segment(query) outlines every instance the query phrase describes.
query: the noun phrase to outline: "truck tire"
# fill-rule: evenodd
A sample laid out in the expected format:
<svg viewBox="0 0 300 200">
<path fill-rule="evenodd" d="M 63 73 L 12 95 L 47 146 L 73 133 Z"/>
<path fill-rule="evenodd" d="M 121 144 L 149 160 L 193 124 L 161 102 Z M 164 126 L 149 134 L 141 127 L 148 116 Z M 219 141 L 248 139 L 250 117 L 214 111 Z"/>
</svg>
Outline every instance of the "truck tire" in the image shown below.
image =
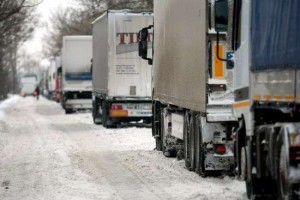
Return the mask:
<svg viewBox="0 0 300 200">
<path fill-rule="evenodd" d="M 108 128 L 115 128 L 118 127 L 114 124 L 112 122 L 109 118 L 108 105 L 103 99 L 102 104 L 102 123 L 103 127 Z"/>
<path fill-rule="evenodd" d="M 199 155 L 200 153 L 199 160 L 199 175 L 202 177 L 206 177 L 207 175 L 207 171 L 205 169 L 205 156 L 204 149 L 202 145 L 200 145 Z"/>
<path fill-rule="evenodd" d="M 65 110 L 65 114 L 70 114 L 74 113 L 73 109 L 67 108 Z"/>
<path fill-rule="evenodd" d="M 255 134 L 256 138 L 247 141 L 246 150 L 245 154 L 248 160 L 247 165 L 247 176 L 246 185 L 247 195 L 249 199 L 259 198 L 260 199 L 278 199 L 278 191 L 276 187 L 278 187 L 277 181 L 270 171 L 271 167 L 268 163 L 273 163 L 268 160 L 268 156 L 275 157 L 272 159 L 278 159 L 278 156 L 271 156 L 274 154 L 270 154 L 270 150 L 266 151 L 263 149 L 258 150 L 257 146 L 254 146 L 254 144 L 259 145 L 265 140 L 267 133 L 269 133 L 273 126 L 263 125 L 255 130 Z M 257 176 L 257 174 L 252 174 L 251 171 L 253 167 L 251 166 L 255 166 L 257 171 L 260 170 L 260 176 Z M 257 166 L 255 161 L 259 156 L 261 161 L 260 168 L 259 170 Z M 273 149 L 276 151 L 277 148 Z"/>
<path fill-rule="evenodd" d="M 163 109 L 160 113 L 160 125 L 161 141 L 161 148 L 163 153 L 165 153 L 166 149 L 166 139 L 164 131 L 164 114 Z"/>
<path fill-rule="evenodd" d="M 195 172 L 200 175 L 201 165 L 202 164 L 200 158 L 200 146 L 201 148 L 200 138 L 201 126 L 200 115 L 196 115 L 195 118 L 195 126 L 194 130 L 195 134 L 194 133 L 195 137 Z"/>
<path fill-rule="evenodd" d="M 156 147 L 155 149 L 158 151 L 163 151 L 163 143 L 162 136 L 163 138 L 161 131 L 161 127 L 160 127 L 161 125 L 160 118 L 158 124 L 155 123 L 155 121 L 152 121 L 152 131 L 155 131 L 155 135 L 156 133 L 155 137 Z"/>
<path fill-rule="evenodd" d="M 93 120 L 94 124 L 98 125 L 102 124 L 102 117 L 99 112 L 99 108 L 100 106 L 98 100 L 98 99 L 96 96 L 95 99 L 93 102 L 93 109 L 92 107 L 93 111 L 92 109 L 93 116 Z"/>
<path fill-rule="evenodd" d="M 162 142 L 161 137 L 157 137 L 155 138 L 156 146 L 155 150 L 160 151 L 162 151 Z"/>
<path fill-rule="evenodd" d="M 185 164 L 186 168 L 190 170 L 191 165 L 190 158 L 190 154 L 189 150 L 190 152 L 189 145 L 190 141 L 188 140 L 190 139 L 189 136 L 189 113 L 187 112 L 185 113 L 184 122 L 184 130 L 183 134 L 184 140 L 184 154 Z"/>
<path fill-rule="evenodd" d="M 103 99 L 102 104 L 102 123 L 103 127 L 107 128 L 107 119 L 108 121 L 107 117 L 108 118 L 107 114 L 108 116 L 107 110 L 107 106 L 105 101 Z"/>
<path fill-rule="evenodd" d="M 161 131 L 162 149 L 163 153 L 165 157 L 174 157 L 178 155 L 178 153 L 174 143 L 178 142 L 174 140 L 176 140 L 174 136 L 169 135 L 169 129 L 171 125 L 171 123 L 166 124 L 167 128 L 166 133 L 165 130 L 165 117 L 169 117 L 170 113 L 170 112 L 166 107 L 165 109 L 161 111 Z"/>
<path fill-rule="evenodd" d="M 255 178 L 251 177 L 249 181 L 248 179 L 246 182 L 246 192 L 248 199 L 275 199 L 286 200 L 284 199 L 278 198 L 275 181 L 274 181 L 269 178 Z"/>
<path fill-rule="evenodd" d="M 278 178 L 277 182 L 278 188 L 279 199 L 287 200 L 292 198 L 291 190 L 289 184 L 289 164 L 288 159 L 286 156 L 287 152 L 285 151 L 286 147 L 284 146 L 283 137 L 282 135 L 279 136 L 278 145 L 278 153 L 279 159 L 277 159 L 278 173 Z"/>
<path fill-rule="evenodd" d="M 240 176 L 242 181 L 246 181 L 247 179 L 247 166 L 248 168 L 247 163 L 247 151 L 246 147 L 243 147 L 241 150 L 241 171 Z"/>
<path fill-rule="evenodd" d="M 161 116 L 160 112 L 157 112 L 155 106 L 156 105 L 153 105 L 153 109 L 152 124 L 152 134 L 155 138 L 156 144 L 156 150 L 158 151 L 162 151 L 162 139 L 160 127 L 161 125 Z"/>
<path fill-rule="evenodd" d="M 195 151 L 195 115 L 193 112 L 191 115 L 189 126 L 189 148 L 188 146 L 189 150 L 189 155 L 191 167 L 190 165 L 190 171 L 195 171 L 196 166 Z"/>
<path fill-rule="evenodd" d="M 242 171 L 241 166 L 241 160 L 242 148 L 246 146 L 246 131 L 244 119 L 239 122 L 239 127 L 236 134 L 236 139 L 234 149 L 235 149 L 235 153 L 237 172 L 237 176 L 241 176 Z"/>
<path fill-rule="evenodd" d="M 65 105 L 66 99 L 66 97 L 64 93 L 62 96 L 61 102 L 60 102 L 63 109 L 66 109 Z"/>
<path fill-rule="evenodd" d="M 246 192 L 248 199 L 254 199 L 251 197 L 255 196 L 253 194 L 253 186 L 251 182 L 252 181 L 248 181 L 248 180 L 245 182 L 246 186 Z"/>
<path fill-rule="evenodd" d="M 93 120 L 94 124 L 99 125 L 103 124 L 102 123 L 102 117 L 100 118 L 101 117 L 97 117 L 93 116 Z"/>
<path fill-rule="evenodd" d="M 155 145 L 156 143 L 155 148 L 157 151 L 162 151 L 162 145 L 161 132 L 159 136 L 157 134 L 155 138 Z M 158 127 L 155 127 L 158 125 L 153 125 L 152 123 L 152 129 L 155 128 L 157 132 L 158 130 L 159 132 Z"/>
<path fill-rule="evenodd" d="M 205 150 L 203 144 L 202 134 L 201 123 L 201 115 L 199 114 L 200 115 L 196 115 L 195 124 L 195 152 L 196 172 L 198 174 L 202 177 L 206 177 L 208 172 L 205 169 Z"/>
</svg>

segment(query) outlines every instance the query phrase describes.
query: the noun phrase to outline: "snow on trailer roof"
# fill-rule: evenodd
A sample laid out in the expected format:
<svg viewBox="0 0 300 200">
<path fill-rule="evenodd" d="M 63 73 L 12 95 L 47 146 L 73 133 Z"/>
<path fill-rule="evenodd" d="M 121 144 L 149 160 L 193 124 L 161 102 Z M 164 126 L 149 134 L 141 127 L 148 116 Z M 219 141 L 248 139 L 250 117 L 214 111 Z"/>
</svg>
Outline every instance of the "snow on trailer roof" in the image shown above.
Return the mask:
<svg viewBox="0 0 300 200">
<path fill-rule="evenodd" d="M 151 11 L 137 11 L 126 9 L 122 10 L 108 10 L 105 12 L 99 17 L 95 19 L 92 23 L 92 25 L 103 18 L 109 14 L 107 13 L 112 13 L 118 15 L 118 14 L 122 15 L 120 14 L 125 14 L 129 16 L 136 16 L 149 15 L 153 15 L 153 12 Z"/>
</svg>

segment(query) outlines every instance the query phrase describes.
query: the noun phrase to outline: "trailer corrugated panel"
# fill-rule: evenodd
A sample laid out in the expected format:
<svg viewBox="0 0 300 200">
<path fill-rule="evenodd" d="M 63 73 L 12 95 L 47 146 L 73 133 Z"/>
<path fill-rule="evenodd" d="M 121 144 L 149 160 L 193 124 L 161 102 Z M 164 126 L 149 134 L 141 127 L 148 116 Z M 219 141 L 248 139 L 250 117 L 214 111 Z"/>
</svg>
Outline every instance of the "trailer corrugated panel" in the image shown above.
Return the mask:
<svg viewBox="0 0 300 200">
<path fill-rule="evenodd" d="M 205 112 L 206 104 L 206 85 L 207 63 L 207 43 L 206 38 L 207 32 L 206 15 L 207 17 L 206 0 L 191 0 L 187 1 L 177 0 L 155 0 L 154 3 L 155 8 L 154 43 L 154 80 L 155 88 L 154 95 L 157 100 L 201 112 Z"/>
</svg>

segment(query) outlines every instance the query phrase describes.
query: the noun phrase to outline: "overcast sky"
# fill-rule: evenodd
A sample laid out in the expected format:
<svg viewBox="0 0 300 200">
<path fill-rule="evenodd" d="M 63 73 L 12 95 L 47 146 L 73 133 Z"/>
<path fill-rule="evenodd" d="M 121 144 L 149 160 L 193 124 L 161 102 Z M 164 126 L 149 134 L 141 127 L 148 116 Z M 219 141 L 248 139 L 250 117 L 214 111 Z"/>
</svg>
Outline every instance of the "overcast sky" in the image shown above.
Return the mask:
<svg viewBox="0 0 300 200">
<path fill-rule="evenodd" d="M 33 35 L 32 39 L 23 44 L 19 50 L 19 54 L 21 54 L 25 52 L 31 56 L 33 56 L 36 58 L 41 58 L 42 56 L 41 54 L 43 46 L 43 35 L 49 28 L 50 19 L 51 13 L 55 13 L 58 9 L 63 9 L 69 6 L 74 6 L 74 1 L 72 0 L 43 0 L 43 1 L 37 8 L 37 13 L 39 14 L 40 18 L 40 24 L 36 29 Z M 47 60 L 42 60 L 41 63 L 44 67 L 48 65 L 48 64 Z"/>
</svg>

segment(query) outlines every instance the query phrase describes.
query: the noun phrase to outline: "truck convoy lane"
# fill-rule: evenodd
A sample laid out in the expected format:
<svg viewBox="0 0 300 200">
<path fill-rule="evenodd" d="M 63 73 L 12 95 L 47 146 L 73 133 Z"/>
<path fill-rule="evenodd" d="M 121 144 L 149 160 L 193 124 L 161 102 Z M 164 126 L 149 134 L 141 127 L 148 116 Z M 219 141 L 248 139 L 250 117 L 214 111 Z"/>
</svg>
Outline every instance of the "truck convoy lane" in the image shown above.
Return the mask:
<svg viewBox="0 0 300 200">
<path fill-rule="evenodd" d="M 154 66 L 153 82 L 154 86 L 153 91 L 153 135 L 156 140 L 156 149 L 163 151 L 166 156 L 180 156 L 185 158 L 186 167 L 204 176 L 211 174 L 217 174 L 221 172 L 232 173 L 235 167 L 234 156 L 234 131 L 238 125 L 237 119 L 234 115 L 232 107 L 234 100 L 233 86 L 234 70 L 231 66 L 219 60 L 218 56 L 225 57 L 230 53 L 226 44 L 225 34 L 221 35 L 218 48 L 216 38 L 216 33 L 211 25 L 210 13 L 212 8 L 207 0 L 191 0 L 187 2 L 179 0 L 154 0 L 154 56 L 153 60 Z M 143 29 L 140 33 L 140 56 L 152 62 L 147 49 L 147 35 L 151 27 Z"/>
<path fill-rule="evenodd" d="M 153 23 L 153 15 L 150 13 L 133 13 L 129 11 L 114 11 L 110 10 L 97 19 L 93 23 L 93 65 L 92 69 L 93 83 L 93 119 L 96 124 L 103 124 L 104 127 L 114 127 L 122 123 L 127 123 L 133 121 L 138 122 L 142 120 L 145 123 L 150 123 L 152 115 L 151 93 L 152 91 L 151 83 L 152 73 L 152 68 L 147 65 L 138 55 L 138 30 Z M 149 34 L 148 41 L 152 40 L 152 34 Z"/>
<path fill-rule="evenodd" d="M 233 1 L 227 0 L 218 0 L 215 5 L 215 25 L 217 31 L 227 33 L 227 45 L 234 53 L 235 80 L 234 85 L 235 101 L 233 105 L 235 115 L 239 120 L 236 138 L 236 162 L 239 170 L 239 174 L 246 182 L 247 194 L 250 199 L 271 197 L 271 199 L 300 199 L 300 90 L 300 59 L 299 55 L 300 51 L 300 2 L 295 0 L 278 1 L 264 0 L 237 0 Z"/>
<path fill-rule="evenodd" d="M 71 113 L 79 109 L 92 109 L 92 83 L 91 70 L 92 48 L 92 36 L 63 36 L 62 62 L 62 98 L 61 103 L 67 114 Z"/>
</svg>

